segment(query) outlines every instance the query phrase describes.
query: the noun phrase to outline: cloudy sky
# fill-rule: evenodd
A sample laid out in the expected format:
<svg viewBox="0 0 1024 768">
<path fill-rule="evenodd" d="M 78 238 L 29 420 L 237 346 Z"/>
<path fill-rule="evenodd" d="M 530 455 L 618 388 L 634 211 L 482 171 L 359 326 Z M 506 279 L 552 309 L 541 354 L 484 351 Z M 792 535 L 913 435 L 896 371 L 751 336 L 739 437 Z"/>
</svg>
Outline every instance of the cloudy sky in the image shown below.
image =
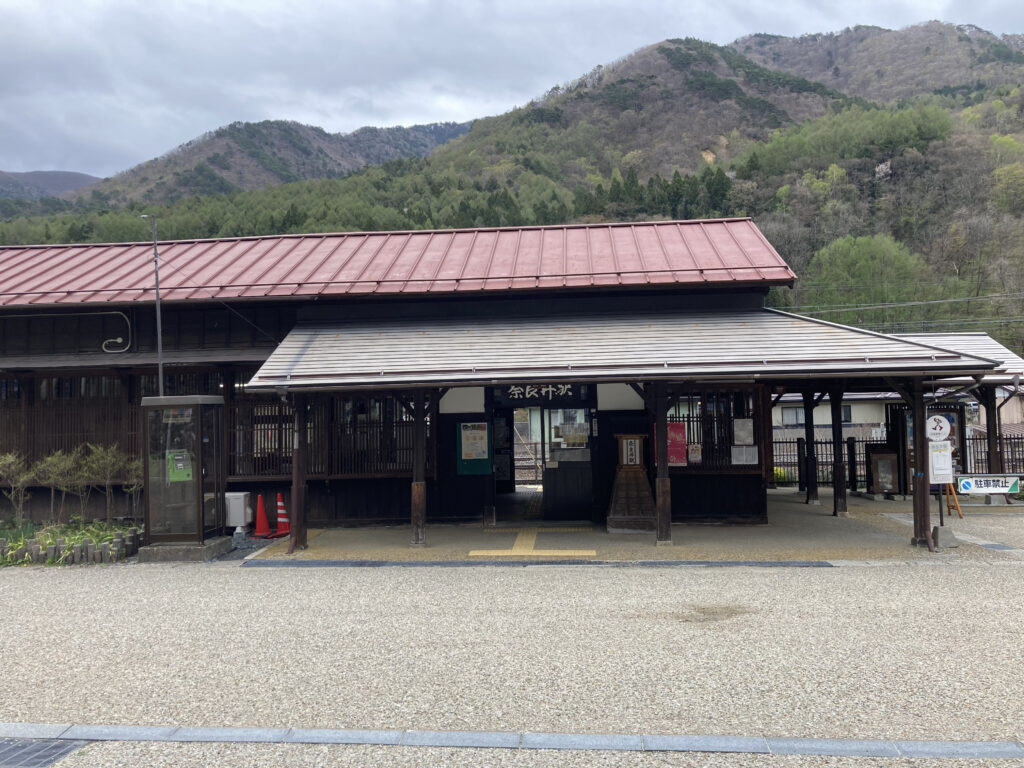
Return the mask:
<svg viewBox="0 0 1024 768">
<path fill-rule="evenodd" d="M 790 35 L 834 31 L 862 23 L 897 28 L 932 19 L 976 25 L 997 33 L 1024 33 L 1024 3 L 1014 0 L 927 2 L 920 0 L 799 0 L 698 2 L 689 0 L 212 0 L 0 0 L 0 171 L 71 170 L 106 176 L 161 154 L 205 132 L 237 120 L 289 119 L 344 133 L 365 125 L 401 125 L 472 118 L 501 113 L 585 72 L 664 38 L 692 36 L 723 45 L 753 31 Z"/>
</svg>

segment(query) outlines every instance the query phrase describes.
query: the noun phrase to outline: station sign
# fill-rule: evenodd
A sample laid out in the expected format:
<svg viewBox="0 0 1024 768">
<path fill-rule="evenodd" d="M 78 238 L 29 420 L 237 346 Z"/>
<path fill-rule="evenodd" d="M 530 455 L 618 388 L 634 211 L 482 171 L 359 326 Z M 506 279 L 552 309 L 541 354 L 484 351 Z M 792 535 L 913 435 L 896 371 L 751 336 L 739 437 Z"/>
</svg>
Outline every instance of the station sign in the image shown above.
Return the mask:
<svg viewBox="0 0 1024 768">
<path fill-rule="evenodd" d="M 596 385 L 573 382 L 535 382 L 496 387 L 492 388 L 493 404 L 498 407 L 529 407 L 540 406 L 568 408 L 596 407 Z"/>
<path fill-rule="evenodd" d="M 985 495 L 990 494 L 1016 494 L 1020 492 L 1020 481 L 1018 477 L 1014 476 L 988 475 L 974 475 L 972 476 L 961 476 L 957 478 L 957 491 L 961 494 Z"/>
</svg>

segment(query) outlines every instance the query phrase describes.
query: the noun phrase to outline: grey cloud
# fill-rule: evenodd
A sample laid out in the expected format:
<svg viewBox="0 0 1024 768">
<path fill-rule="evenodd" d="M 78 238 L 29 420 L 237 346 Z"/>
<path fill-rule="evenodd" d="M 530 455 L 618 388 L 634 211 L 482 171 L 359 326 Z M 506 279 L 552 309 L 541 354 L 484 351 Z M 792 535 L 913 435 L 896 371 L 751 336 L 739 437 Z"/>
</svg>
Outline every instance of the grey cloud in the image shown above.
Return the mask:
<svg viewBox="0 0 1024 768">
<path fill-rule="evenodd" d="M 723 43 L 757 30 L 785 34 L 838 30 L 860 22 L 895 27 L 950 14 L 997 31 L 1024 31 L 1016 4 L 953 2 L 938 8 L 930 2 L 847 3 L 782 0 L 769 6 L 726 0 L 711 5 L 662 0 L 361 0 L 289 3 L 266 0 L 170 0 L 152 4 L 126 0 L 0 0 L 0 67 L 7 75 L 0 83 L 0 169 L 17 171 L 51 167 L 107 175 L 162 153 L 205 132 L 235 120 L 292 119 L 319 125 L 328 131 L 350 131 L 362 126 L 468 119 L 504 111 L 580 74 L 666 37 L 691 36 Z"/>
</svg>

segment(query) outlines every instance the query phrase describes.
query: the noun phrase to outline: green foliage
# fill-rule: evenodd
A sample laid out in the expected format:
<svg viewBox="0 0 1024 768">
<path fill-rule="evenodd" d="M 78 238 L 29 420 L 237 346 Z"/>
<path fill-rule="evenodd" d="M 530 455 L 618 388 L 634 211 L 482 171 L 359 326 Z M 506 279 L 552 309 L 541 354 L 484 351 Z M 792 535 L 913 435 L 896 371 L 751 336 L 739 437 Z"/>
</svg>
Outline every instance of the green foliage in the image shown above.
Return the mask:
<svg viewBox="0 0 1024 768">
<path fill-rule="evenodd" d="M 112 543 L 118 533 L 123 536 L 131 530 L 132 525 L 115 525 L 101 522 L 85 523 L 78 518 L 70 523 L 56 524 L 40 527 L 32 523 L 17 525 L 0 524 L 0 538 L 7 540 L 7 554 L 0 558 L 0 566 L 9 565 L 27 565 L 29 559 L 17 560 L 15 556 L 18 549 L 26 547 L 30 539 L 34 539 L 44 552 L 50 545 L 56 545 L 59 539 L 63 539 L 66 547 L 73 547 L 83 543 L 87 537 L 98 547 L 105 543 Z M 53 559 L 48 561 L 47 565 L 56 565 L 67 564 L 68 554 L 66 550 Z"/>
<path fill-rule="evenodd" d="M 34 469 L 35 481 L 42 486 L 50 489 L 50 519 L 60 522 L 63 518 L 64 501 L 69 488 L 67 481 L 78 471 L 76 466 L 80 459 L 80 451 L 67 453 L 62 450 L 58 450 L 36 462 Z M 59 506 L 55 505 L 55 498 L 58 491 L 61 495 Z"/>
<path fill-rule="evenodd" d="M 839 160 L 891 157 L 907 149 L 925 151 L 931 142 L 947 138 L 952 131 L 953 123 L 947 111 L 935 106 L 919 105 L 911 108 L 896 110 L 855 106 L 802 124 L 784 132 L 777 133 L 765 144 L 753 147 L 735 164 L 749 173 L 750 155 L 756 152 L 758 169 L 767 176 L 780 175 L 791 169 L 823 168 Z"/>
<path fill-rule="evenodd" d="M 14 525 L 20 528 L 24 519 L 24 507 L 30 497 L 28 490 L 34 479 L 34 473 L 23 455 L 18 452 L 0 453 L 0 486 L 3 486 L 3 494 L 8 500 L 14 513 Z"/>
<path fill-rule="evenodd" d="M 830 314 L 828 319 L 857 324 L 876 324 L 896 321 L 902 312 L 895 313 L 889 305 L 919 304 L 940 297 L 940 292 L 934 273 L 924 260 L 887 234 L 861 237 L 845 236 L 817 252 L 805 272 L 800 288 L 801 304 L 810 309 L 829 307 L 853 307 L 849 313 Z"/>
<path fill-rule="evenodd" d="M 1017 217 L 1024 215 L 1024 164 L 1019 161 L 996 169 L 992 174 L 993 178 L 992 199 L 998 209 Z"/>
</svg>

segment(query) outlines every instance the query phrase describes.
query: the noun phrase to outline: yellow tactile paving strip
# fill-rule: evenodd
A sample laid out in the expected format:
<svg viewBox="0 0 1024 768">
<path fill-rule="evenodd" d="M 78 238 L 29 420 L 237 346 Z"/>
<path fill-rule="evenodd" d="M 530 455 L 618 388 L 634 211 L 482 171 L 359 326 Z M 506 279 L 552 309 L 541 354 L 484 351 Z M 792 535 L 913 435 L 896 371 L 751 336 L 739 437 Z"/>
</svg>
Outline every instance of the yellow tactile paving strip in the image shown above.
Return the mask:
<svg viewBox="0 0 1024 768">
<path fill-rule="evenodd" d="M 498 549 L 472 550 L 468 553 L 470 557 L 558 557 L 593 558 L 597 555 L 597 550 L 577 549 L 536 549 L 536 541 L 539 533 L 557 533 L 590 532 L 594 529 L 589 527 L 573 528 L 537 528 L 529 527 L 517 529 L 517 537 L 510 549 Z"/>
</svg>

